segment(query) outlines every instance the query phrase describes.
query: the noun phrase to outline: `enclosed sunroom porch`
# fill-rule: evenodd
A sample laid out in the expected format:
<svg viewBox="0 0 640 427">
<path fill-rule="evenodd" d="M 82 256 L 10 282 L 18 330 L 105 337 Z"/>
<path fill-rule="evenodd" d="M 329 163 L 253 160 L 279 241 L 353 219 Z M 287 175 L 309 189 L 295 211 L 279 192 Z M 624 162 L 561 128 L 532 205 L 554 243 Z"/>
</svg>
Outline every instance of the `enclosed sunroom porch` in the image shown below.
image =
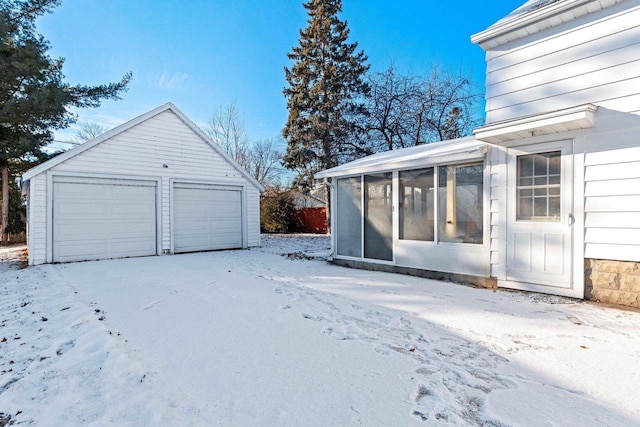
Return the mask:
<svg viewBox="0 0 640 427">
<path fill-rule="evenodd" d="M 490 273 L 488 168 L 486 162 L 486 144 L 472 137 L 430 144 L 377 154 L 316 174 L 331 185 L 331 222 L 333 258 L 351 265 L 399 272 L 404 269 L 414 273 L 436 273 L 440 276 L 485 285 Z"/>
</svg>

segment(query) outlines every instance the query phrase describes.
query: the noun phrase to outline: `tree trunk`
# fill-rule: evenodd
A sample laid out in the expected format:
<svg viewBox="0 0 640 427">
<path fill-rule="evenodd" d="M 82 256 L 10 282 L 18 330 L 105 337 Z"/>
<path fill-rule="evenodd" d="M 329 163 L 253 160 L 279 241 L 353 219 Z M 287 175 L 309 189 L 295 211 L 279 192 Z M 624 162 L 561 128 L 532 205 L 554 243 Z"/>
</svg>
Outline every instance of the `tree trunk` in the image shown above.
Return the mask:
<svg viewBox="0 0 640 427">
<path fill-rule="evenodd" d="M 9 202 L 9 184 L 8 180 L 9 178 L 8 167 L 3 165 L 1 174 L 2 186 L 2 211 L 0 224 L 2 232 L 1 233 L 1 240 L 0 244 L 4 245 L 8 244 L 8 237 L 7 228 L 8 224 Z"/>
</svg>

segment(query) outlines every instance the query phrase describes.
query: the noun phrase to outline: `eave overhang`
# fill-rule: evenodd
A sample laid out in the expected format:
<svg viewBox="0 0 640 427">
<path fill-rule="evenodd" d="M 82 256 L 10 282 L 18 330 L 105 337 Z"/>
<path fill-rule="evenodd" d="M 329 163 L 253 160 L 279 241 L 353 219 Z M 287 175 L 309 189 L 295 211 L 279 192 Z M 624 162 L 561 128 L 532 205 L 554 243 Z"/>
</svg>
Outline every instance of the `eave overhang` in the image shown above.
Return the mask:
<svg viewBox="0 0 640 427">
<path fill-rule="evenodd" d="M 485 50 L 493 49 L 512 41 L 538 32 L 547 28 L 557 26 L 596 11 L 619 3 L 624 0 L 549 0 L 540 7 L 502 19 L 485 30 L 471 36 L 472 43 L 477 44 Z"/>
<path fill-rule="evenodd" d="M 491 143 L 501 143 L 510 141 L 538 136 L 590 128 L 595 125 L 595 114 L 597 110 L 597 106 L 590 104 L 585 104 L 579 106 L 547 113 L 530 116 L 489 124 L 474 130 L 475 137 L 480 141 Z"/>
<path fill-rule="evenodd" d="M 443 162 L 465 162 L 483 158 L 486 152 L 486 144 L 471 136 L 453 140 L 443 141 L 379 153 L 314 174 L 316 179 L 351 176 L 372 173 L 377 173 L 395 170 L 420 168 Z"/>
</svg>

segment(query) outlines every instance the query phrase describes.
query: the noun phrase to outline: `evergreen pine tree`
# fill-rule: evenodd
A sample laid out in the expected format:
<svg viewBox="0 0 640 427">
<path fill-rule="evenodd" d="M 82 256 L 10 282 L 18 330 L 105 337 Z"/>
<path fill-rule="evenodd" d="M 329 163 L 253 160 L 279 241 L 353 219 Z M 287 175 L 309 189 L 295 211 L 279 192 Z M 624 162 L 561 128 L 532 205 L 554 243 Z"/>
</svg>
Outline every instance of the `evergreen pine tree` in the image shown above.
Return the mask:
<svg viewBox="0 0 640 427">
<path fill-rule="evenodd" d="M 49 157 L 41 150 L 53 139 L 53 130 L 68 127 L 76 118 L 69 108 L 74 107 L 98 107 L 103 99 L 119 99 L 119 95 L 125 90 L 132 74 L 127 73 L 120 82 L 96 86 L 71 85 L 65 82 L 62 67 L 64 62 L 63 58 L 53 58 L 48 55 L 49 43 L 36 31 L 35 24 L 36 18 L 59 5 L 60 0 L 0 0 L 0 168 L 2 172 L 2 214 L 0 220 L 3 231 L 2 236 L 4 241 L 8 230 L 9 204 L 9 181 L 13 179 L 11 175 L 17 172 L 26 164 L 41 161 Z M 18 205 L 11 208 L 18 209 Z"/>
<path fill-rule="evenodd" d="M 342 0 L 310 0 L 303 4 L 309 16 L 308 26 L 300 32 L 299 44 L 287 55 L 294 63 L 291 68 L 285 68 L 285 76 L 289 86 L 284 90 L 289 114 L 283 133 L 288 145 L 284 159 L 285 167 L 298 172 L 295 184 L 303 188 L 310 186 L 316 172 L 347 162 L 366 154 L 357 137 L 354 118 L 362 112 L 361 97 L 366 96 L 370 88 L 363 78 L 369 67 L 366 63 L 367 57 L 363 51 L 356 52 L 357 44 L 348 42 L 349 32 L 346 21 L 341 21 L 338 16 L 342 9 Z"/>
</svg>

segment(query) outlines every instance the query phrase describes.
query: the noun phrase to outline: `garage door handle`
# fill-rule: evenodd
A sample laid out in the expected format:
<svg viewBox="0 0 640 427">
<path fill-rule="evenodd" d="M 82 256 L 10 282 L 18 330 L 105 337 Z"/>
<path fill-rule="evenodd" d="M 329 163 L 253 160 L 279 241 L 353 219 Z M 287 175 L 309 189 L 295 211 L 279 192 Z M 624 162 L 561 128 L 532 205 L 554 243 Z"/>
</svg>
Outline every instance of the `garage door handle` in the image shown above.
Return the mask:
<svg viewBox="0 0 640 427">
<path fill-rule="evenodd" d="M 575 222 L 575 218 L 573 214 L 571 213 L 569 213 L 569 224 L 567 225 L 572 226 Z"/>
</svg>

